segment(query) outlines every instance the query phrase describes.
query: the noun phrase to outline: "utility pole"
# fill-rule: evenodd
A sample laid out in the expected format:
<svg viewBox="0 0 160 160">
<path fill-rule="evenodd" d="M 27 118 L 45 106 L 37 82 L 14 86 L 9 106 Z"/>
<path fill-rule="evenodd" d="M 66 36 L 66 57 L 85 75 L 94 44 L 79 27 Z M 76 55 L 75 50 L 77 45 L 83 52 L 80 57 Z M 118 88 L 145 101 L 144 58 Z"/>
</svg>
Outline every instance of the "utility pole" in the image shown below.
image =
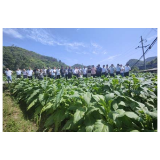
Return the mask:
<svg viewBox="0 0 160 160">
<path fill-rule="evenodd" d="M 143 40 L 141 35 L 141 39 L 142 49 L 144 61 L 144 70 L 146 70 L 146 64 L 144 51 Z"/>
<path fill-rule="evenodd" d="M 150 45 L 144 46 L 143 43 L 144 39 L 143 41 L 142 36 L 141 37 L 141 41 L 139 43 L 143 44 L 142 45 L 142 47 L 138 46 L 138 47 L 134 49 L 141 48 L 142 48 L 143 55 L 144 61 L 144 70 L 146 70 L 146 65 L 145 56 L 144 47 L 146 47 Z M 146 41 L 148 40 L 144 40 Z"/>
</svg>

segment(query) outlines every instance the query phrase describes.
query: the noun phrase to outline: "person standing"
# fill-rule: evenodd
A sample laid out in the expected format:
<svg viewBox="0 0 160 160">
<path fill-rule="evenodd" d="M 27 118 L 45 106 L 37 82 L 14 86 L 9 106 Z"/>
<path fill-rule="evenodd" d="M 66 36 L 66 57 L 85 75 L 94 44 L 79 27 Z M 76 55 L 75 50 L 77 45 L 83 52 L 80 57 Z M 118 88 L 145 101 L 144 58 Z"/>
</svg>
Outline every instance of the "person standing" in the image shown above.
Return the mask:
<svg viewBox="0 0 160 160">
<path fill-rule="evenodd" d="M 65 71 L 62 65 L 60 71 L 62 77 L 64 77 Z"/>
<path fill-rule="evenodd" d="M 102 75 L 105 75 L 106 77 L 106 69 L 104 64 L 102 70 Z"/>
<path fill-rule="evenodd" d="M 24 69 L 23 68 L 22 75 L 23 73 L 23 78 L 27 78 L 27 71 Z"/>
<path fill-rule="evenodd" d="M 102 68 L 101 68 L 99 63 L 96 70 L 97 76 L 97 77 L 101 77 Z"/>
<path fill-rule="evenodd" d="M 123 78 L 124 76 L 124 68 L 121 63 L 120 68 L 120 74 Z"/>
<path fill-rule="evenodd" d="M 46 73 L 47 71 L 47 76 L 50 77 L 51 77 L 50 72 L 51 68 L 49 66 L 47 70 Z"/>
<path fill-rule="evenodd" d="M 6 73 L 8 84 L 10 80 L 12 83 L 12 73 L 14 73 L 10 70 L 9 69 L 8 67 L 6 71 L 5 70 L 5 75 Z"/>
<path fill-rule="evenodd" d="M 129 72 L 131 69 L 129 65 L 130 64 L 126 64 L 126 66 L 124 68 L 124 76 L 129 76 Z"/>
<path fill-rule="evenodd" d="M 27 72 L 28 78 L 32 80 L 33 70 L 32 71 L 30 67 L 29 70 Z"/>
<path fill-rule="evenodd" d="M 53 69 L 50 70 L 50 72 L 51 78 L 55 79 L 56 77 L 56 70 L 54 66 Z"/>
<path fill-rule="evenodd" d="M 109 68 L 107 64 L 106 66 L 106 76 L 108 76 L 109 70 Z"/>
<path fill-rule="evenodd" d="M 96 75 L 96 67 L 95 69 L 94 65 L 92 65 L 91 72 L 91 77 L 92 75 L 94 79 Z"/>
<path fill-rule="evenodd" d="M 37 68 L 36 66 L 33 71 L 34 72 L 34 76 L 35 75 Z"/>
<path fill-rule="evenodd" d="M 119 75 L 120 73 L 120 68 L 119 64 L 117 64 L 116 71 L 116 75 Z"/>
<path fill-rule="evenodd" d="M 82 70 L 80 66 L 78 69 L 78 77 L 81 77 L 82 73 Z"/>
<path fill-rule="evenodd" d="M 42 70 L 43 72 L 43 76 L 46 77 L 47 75 L 47 68 L 46 70 L 44 66 Z"/>
<path fill-rule="evenodd" d="M 21 78 L 21 75 L 22 71 L 18 68 L 16 72 L 17 78 Z"/>
<path fill-rule="evenodd" d="M 92 67 L 88 66 L 87 73 L 87 77 L 91 77 L 91 68 Z"/>
<path fill-rule="evenodd" d="M 57 79 L 60 79 L 60 70 L 59 66 L 56 70 L 57 75 Z"/>
<path fill-rule="evenodd" d="M 65 77 L 67 81 L 68 78 L 68 67 L 66 67 L 65 72 Z"/>
<path fill-rule="evenodd" d="M 37 68 L 35 72 L 34 73 L 35 79 L 38 78 L 36 79 L 40 78 L 38 77 L 40 72 L 41 71 Z"/>
<path fill-rule="evenodd" d="M 56 67 L 54 67 L 53 70 L 54 79 L 56 79 L 57 71 L 56 72 Z"/>
<path fill-rule="evenodd" d="M 88 78 L 87 77 L 87 68 L 84 66 L 83 70 L 82 68 L 83 76 L 84 77 Z"/>
<path fill-rule="evenodd" d="M 75 66 L 73 70 L 73 75 L 77 77 L 78 77 L 78 70 Z"/>
<path fill-rule="evenodd" d="M 44 75 L 42 74 L 44 74 L 43 69 L 40 69 L 39 76 L 38 75 L 39 80 L 43 80 Z"/>
<path fill-rule="evenodd" d="M 113 64 L 111 64 L 111 66 L 109 68 L 110 76 L 113 77 L 114 77 L 115 68 Z"/>
<path fill-rule="evenodd" d="M 71 67 L 69 67 L 68 72 L 68 79 L 72 78 L 72 71 Z"/>
</svg>

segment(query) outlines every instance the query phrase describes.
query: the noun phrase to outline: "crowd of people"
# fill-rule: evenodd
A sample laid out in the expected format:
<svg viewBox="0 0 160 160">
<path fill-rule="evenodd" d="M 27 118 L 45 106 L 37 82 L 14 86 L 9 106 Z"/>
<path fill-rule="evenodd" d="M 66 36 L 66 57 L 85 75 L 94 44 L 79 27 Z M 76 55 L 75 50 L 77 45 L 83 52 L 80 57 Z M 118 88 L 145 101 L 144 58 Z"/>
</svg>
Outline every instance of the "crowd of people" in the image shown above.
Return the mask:
<svg viewBox="0 0 160 160">
<path fill-rule="evenodd" d="M 20 70 L 19 67 L 16 71 L 16 74 L 17 78 L 21 78 L 23 75 L 23 78 L 27 78 L 32 79 L 34 75 L 34 77 L 40 80 L 43 80 L 44 77 L 47 77 L 56 79 L 60 79 L 62 77 L 66 77 L 64 78 L 69 79 L 73 77 L 71 76 L 80 77 L 92 77 L 90 76 L 97 77 L 106 76 L 111 75 L 109 76 L 114 77 L 116 72 L 116 75 L 127 76 L 129 76 L 129 72 L 131 69 L 128 63 L 124 66 L 120 65 L 122 64 L 117 64 L 116 68 L 112 63 L 110 67 L 107 66 L 109 65 L 104 65 L 101 68 L 99 64 L 96 68 L 94 65 L 86 67 L 84 66 L 83 68 L 79 67 L 73 67 L 75 68 L 68 67 L 64 68 L 63 66 L 60 68 L 53 67 L 53 68 L 48 67 L 47 70 L 44 66 L 43 69 L 34 68 L 36 69 L 32 70 L 30 67 L 28 70 L 22 69 L 24 70 Z M 12 74 L 13 72 L 7 68 L 6 72 L 5 70 L 5 75 L 6 73 L 8 84 L 10 80 L 12 83 Z"/>
</svg>

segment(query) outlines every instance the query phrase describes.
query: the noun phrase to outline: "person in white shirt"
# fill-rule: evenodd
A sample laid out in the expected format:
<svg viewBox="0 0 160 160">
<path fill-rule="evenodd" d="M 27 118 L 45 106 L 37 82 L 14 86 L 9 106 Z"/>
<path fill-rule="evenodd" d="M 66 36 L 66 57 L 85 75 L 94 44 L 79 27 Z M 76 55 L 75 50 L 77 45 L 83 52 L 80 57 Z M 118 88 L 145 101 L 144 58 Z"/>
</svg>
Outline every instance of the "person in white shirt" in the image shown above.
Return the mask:
<svg viewBox="0 0 160 160">
<path fill-rule="evenodd" d="M 10 71 L 8 67 L 6 71 L 5 70 L 5 75 L 6 73 L 8 84 L 10 80 L 12 83 L 12 72 L 11 69 Z"/>
<path fill-rule="evenodd" d="M 21 78 L 21 73 L 22 73 L 20 69 L 18 68 L 16 72 L 17 78 Z"/>
<path fill-rule="evenodd" d="M 77 77 L 78 77 L 78 70 L 75 66 L 73 70 L 73 75 Z"/>
<path fill-rule="evenodd" d="M 120 68 L 119 64 L 117 64 L 116 71 L 116 75 L 119 75 L 120 73 Z"/>
<path fill-rule="evenodd" d="M 102 70 L 102 75 L 106 75 L 106 69 L 104 64 Z"/>
<path fill-rule="evenodd" d="M 124 76 L 129 76 L 129 72 L 131 69 L 129 65 L 130 64 L 126 64 L 126 66 L 124 68 Z"/>
<path fill-rule="evenodd" d="M 82 70 L 79 66 L 78 71 L 78 77 L 80 77 L 82 73 Z"/>
<path fill-rule="evenodd" d="M 28 78 L 32 80 L 33 71 L 30 67 L 28 71 L 27 69 L 27 72 Z"/>
<path fill-rule="evenodd" d="M 65 74 L 64 74 L 67 81 L 68 77 L 68 67 L 66 67 L 65 70 Z"/>
<path fill-rule="evenodd" d="M 113 64 L 111 64 L 111 66 L 109 68 L 110 76 L 113 77 L 114 77 L 115 68 Z"/>
<path fill-rule="evenodd" d="M 47 68 L 46 70 L 44 66 L 42 70 L 43 72 L 43 76 L 46 77 L 47 75 Z"/>
<path fill-rule="evenodd" d="M 57 72 L 55 67 L 52 67 L 54 68 L 50 70 L 51 78 L 55 79 L 56 77 L 56 72 Z"/>
<path fill-rule="evenodd" d="M 124 68 L 121 63 L 120 68 L 120 74 L 123 78 L 124 76 Z"/>
<path fill-rule="evenodd" d="M 108 76 L 109 68 L 107 64 L 106 67 L 106 76 Z"/>
<path fill-rule="evenodd" d="M 83 70 L 82 68 L 83 76 L 84 77 L 88 78 L 87 77 L 87 68 L 84 66 Z"/>
<path fill-rule="evenodd" d="M 23 73 L 23 78 L 27 78 L 27 71 L 24 69 L 23 68 L 22 75 Z"/>
<path fill-rule="evenodd" d="M 57 74 L 57 79 L 60 79 L 60 70 L 59 66 L 56 70 Z"/>
<path fill-rule="evenodd" d="M 44 75 L 42 74 L 44 74 L 43 69 L 40 69 L 39 76 L 38 75 L 39 80 L 43 80 Z"/>
</svg>

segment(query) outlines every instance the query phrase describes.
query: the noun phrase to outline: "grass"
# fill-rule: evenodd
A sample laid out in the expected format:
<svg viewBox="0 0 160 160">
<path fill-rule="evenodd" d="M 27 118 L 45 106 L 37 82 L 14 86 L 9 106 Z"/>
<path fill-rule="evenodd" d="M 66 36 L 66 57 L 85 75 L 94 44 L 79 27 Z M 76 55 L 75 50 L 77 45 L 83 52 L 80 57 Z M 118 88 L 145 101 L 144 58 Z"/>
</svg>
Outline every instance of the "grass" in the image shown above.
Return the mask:
<svg viewBox="0 0 160 160">
<path fill-rule="evenodd" d="M 31 119 L 26 116 L 26 113 L 22 110 L 22 106 L 15 101 L 11 96 L 7 86 L 7 84 L 5 84 L 3 90 L 3 132 L 34 132 L 38 131 L 38 128 L 35 122 Z"/>
</svg>

